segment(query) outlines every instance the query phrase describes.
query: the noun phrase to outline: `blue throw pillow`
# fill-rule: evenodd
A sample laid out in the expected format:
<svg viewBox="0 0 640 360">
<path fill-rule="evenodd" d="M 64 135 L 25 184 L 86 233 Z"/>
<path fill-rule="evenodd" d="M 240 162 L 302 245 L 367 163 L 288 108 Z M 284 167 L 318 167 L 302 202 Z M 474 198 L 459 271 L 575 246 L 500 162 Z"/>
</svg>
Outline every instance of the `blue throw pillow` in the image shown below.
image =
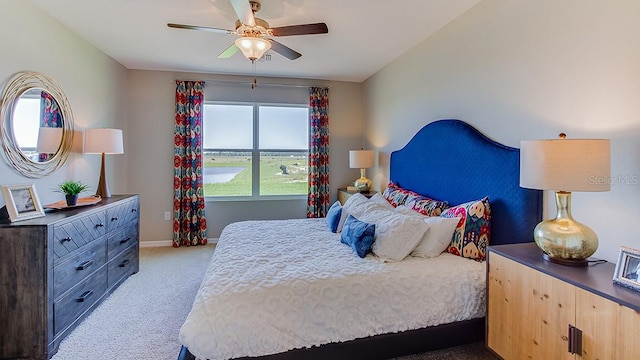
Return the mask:
<svg viewBox="0 0 640 360">
<path fill-rule="evenodd" d="M 337 233 L 338 227 L 342 212 L 342 207 L 339 201 L 336 201 L 329 209 L 327 213 L 326 218 L 327 224 L 331 232 Z"/>
<path fill-rule="evenodd" d="M 341 235 L 341 242 L 348 245 L 353 248 L 359 257 L 364 258 L 371 250 L 372 245 L 374 241 L 375 224 L 370 224 L 360 221 L 351 215 L 350 214 L 344 224 Z"/>
</svg>

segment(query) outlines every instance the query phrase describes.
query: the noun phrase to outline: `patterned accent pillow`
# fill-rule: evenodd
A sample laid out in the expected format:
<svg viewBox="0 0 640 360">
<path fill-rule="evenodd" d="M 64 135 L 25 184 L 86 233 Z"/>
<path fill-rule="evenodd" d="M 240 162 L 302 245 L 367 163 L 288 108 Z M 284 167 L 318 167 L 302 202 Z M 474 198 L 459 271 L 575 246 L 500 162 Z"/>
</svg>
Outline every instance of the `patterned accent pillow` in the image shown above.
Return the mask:
<svg viewBox="0 0 640 360">
<path fill-rule="evenodd" d="M 409 195 L 406 199 L 404 205 L 410 208 L 415 211 L 427 216 L 440 216 L 444 210 L 448 209 L 449 205 L 447 201 L 441 201 L 418 195 Z"/>
<path fill-rule="evenodd" d="M 486 257 L 486 247 L 488 246 L 490 237 L 490 226 L 491 212 L 490 208 L 489 197 L 487 196 L 482 199 L 461 204 L 450 208 L 444 211 L 441 216 L 447 218 L 460 218 L 457 226 L 453 234 L 451 243 L 447 249 L 447 252 L 463 257 L 484 261 Z"/>
<path fill-rule="evenodd" d="M 411 191 L 404 189 L 398 186 L 392 182 L 389 182 L 387 187 L 383 193 L 383 197 L 392 205 L 396 207 L 405 203 L 406 199 L 409 195 L 419 195 Z"/>
</svg>

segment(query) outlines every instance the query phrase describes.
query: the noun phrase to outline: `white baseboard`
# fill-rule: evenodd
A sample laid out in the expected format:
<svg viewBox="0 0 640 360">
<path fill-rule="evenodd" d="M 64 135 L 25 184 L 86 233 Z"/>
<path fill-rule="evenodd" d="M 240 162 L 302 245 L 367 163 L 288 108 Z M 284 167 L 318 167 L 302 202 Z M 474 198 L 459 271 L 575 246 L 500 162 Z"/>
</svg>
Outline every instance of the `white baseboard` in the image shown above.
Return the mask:
<svg viewBox="0 0 640 360">
<path fill-rule="evenodd" d="M 155 241 L 140 241 L 140 244 L 139 244 L 141 248 L 148 247 L 169 247 L 173 246 L 173 241 L 171 240 L 159 240 Z M 217 244 L 218 238 L 207 238 L 208 244 L 213 244 L 213 245 Z"/>
</svg>

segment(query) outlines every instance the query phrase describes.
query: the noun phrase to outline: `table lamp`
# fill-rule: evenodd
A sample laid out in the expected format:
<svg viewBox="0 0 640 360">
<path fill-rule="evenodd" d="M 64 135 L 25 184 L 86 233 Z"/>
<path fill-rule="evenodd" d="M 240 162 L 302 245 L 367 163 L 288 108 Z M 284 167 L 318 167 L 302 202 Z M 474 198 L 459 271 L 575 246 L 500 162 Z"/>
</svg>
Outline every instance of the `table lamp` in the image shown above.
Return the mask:
<svg viewBox="0 0 640 360">
<path fill-rule="evenodd" d="M 538 247 L 544 252 L 543 256 L 545 260 L 571 266 L 588 266 L 588 259 L 598 248 L 598 238 L 594 231 L 586 225 L 575 221 L 571 214 L 571 191 L 585 191 L 589 192 L 610 190 L 610 141 L 606 139 L 566 139 L 566 134 L 560 134 L 560 139 L 548 140 L 521 141 L 520 158 L 520 187 L 544 190 L 554 190 L 557 210 L 556 218 L 540 222 L 534 229 L 534 239 Z"/>
<path fill-rule="evenodd" d="M 371 188 L 372 184 L 371 180 L 366 178 L 366 168 L 374 167 L 375 163 L 374 150 L 350 150 L 349 153 L 349 160 L 350 168 L 360 168 L 361 174 L 359 179 L 355 180 L 354 185 L 359 192 L 368 192 Z"/>
<path fill-rule="evenodd" d="M 85 129 L 85 153 L 96 154 L 101 154 L 101 169 L 99 181 L 96 194 L 104 198 L 111 197 L 106 177 L 105 166 L 105 154 L 124 154 L 122 130 L 118 129 L 98 128 L 93 129 Z"/>
</svg>

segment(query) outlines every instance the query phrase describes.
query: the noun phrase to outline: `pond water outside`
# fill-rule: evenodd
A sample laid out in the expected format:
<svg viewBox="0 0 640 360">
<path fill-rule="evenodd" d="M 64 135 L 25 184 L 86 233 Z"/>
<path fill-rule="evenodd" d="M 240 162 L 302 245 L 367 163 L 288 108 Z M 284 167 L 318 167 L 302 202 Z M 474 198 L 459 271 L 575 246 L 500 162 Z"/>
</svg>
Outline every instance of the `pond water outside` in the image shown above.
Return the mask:
<svg viewBox="0 0 640 360">
<path fill-rule="evenodd" d="M 243 167 L 206 167 L 203 169 L 204 183 L 225 183 L 231 181 L 235 176 L 247 168 Z"/>
</svg>

